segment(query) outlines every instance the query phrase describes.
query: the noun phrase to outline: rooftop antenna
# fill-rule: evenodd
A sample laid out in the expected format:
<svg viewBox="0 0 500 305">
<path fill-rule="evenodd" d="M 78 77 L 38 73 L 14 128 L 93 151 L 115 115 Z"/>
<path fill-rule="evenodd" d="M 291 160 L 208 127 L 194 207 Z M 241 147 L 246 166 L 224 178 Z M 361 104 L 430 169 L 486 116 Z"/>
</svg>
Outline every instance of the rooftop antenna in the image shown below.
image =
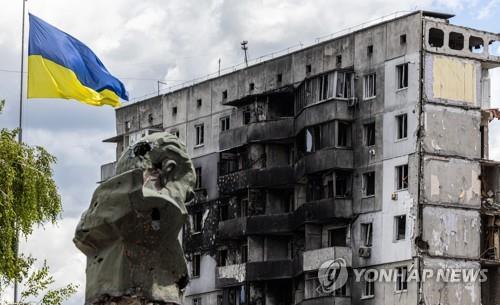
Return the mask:
<svg viewBox="0 0 500 305">
<path fill-rule="evenodd" d="M 248 46 L 247 48 L 248 41 L 245 40 L 241 42 L 241 47 L 243 51 L 244 49 L 245 61 L 246 67 L 248 67 L 248 61 L 247 54 Z"/>
</svg>

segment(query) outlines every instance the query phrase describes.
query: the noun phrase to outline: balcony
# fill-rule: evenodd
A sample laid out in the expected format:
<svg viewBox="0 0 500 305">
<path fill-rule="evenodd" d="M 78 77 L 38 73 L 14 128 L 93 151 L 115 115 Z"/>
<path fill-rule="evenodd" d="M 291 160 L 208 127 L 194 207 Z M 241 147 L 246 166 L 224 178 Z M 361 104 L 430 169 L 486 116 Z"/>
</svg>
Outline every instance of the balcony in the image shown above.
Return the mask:
<svg viewBox="0 0 500 305">
<path fill-rule="evenodd" d="M 218 181 L 219 191 L 225 194 L 248 188 L 270 187 L 275 188 L 290 186 L 294 184 L 294 171 L 292 167 L 288 166 L 282 166 L 280 167 L 276 167 L 257 169 L 248 169 L 234 172 L 219 176 Z"/>
<path fill-rule="evenodd" d="M 295 176 L 298 178 L 302 177 L 305 175 L 322 171 L 334 168 L 353 169 L 353 153 L 351 149 L 339 148 L 331 148 L 326 148 L 315 152 L 309 153 L 302 158 L 296 163 L 295 168 Z"/>
<path fill-rule="evenodd" d="M 325 304 L 346 305 L 351 305 L 351 297 L 347 296 L 327 296 L 323 297 L 319 297 L 307 299 L 302 300 L 299 304 L 302 305 L 321 305 Z"/>
<path fill-rule="evenodd" d="M 284 213 L 282 214 L 260 215 L 231 219 L 219 222 L 218 231 L 218 236 L 221 240 L 238 238 L 247 235 L 274 235 L 287 234 L 292 232 L 292 213 Z"/>
<path fill-rule="evenodd" d="M 313 271 L 318 269 L 321 265 L 323 263 L 328 260 L 334 260 L 339 258 L 343 258 L 346 262 L 346 267 L 352 267 L 352 249 L 348 247 L 329 247 L 327 248 L 322 248 L 303 252 L 303 271 Z"/>
<path fill-rule="evenodd" d="M 321 200 L 305 203 L 296 210 L 294 214 L 294 226 L 297 227 L 305 223 L 320 223 L 331 222 L 332 220 L 345 219 L 353 218 L 352 200 L 345 198 L 327 198 Z"/>
<path fill-rule="evenodd" d="M 116 175 L 116 162 L 111 162 L 101 166 L 101 181 L 104 181 Z"/>
<path fill-rule="evenodd" d="M 225 266 L 217 267 L 216 272 L 216 287 L 226 287 L 238 285 L 244 282 L 246 278 L 246 264 L 234 264 Z"/>
<path fill-rule="evenodd" d="M 244 282 L 253 281 L 260 281 L 293 278 L 293 265 L 292 261 L 288 259 L 283 260 L 279 260 L 256 262 L 250 262 L 243 264 L 237 264 L 219 267 L 217 268 L 216 275 L 216 287 L 226 287 L 239 285 Z"/>
<path fill-rule="evenodd" d="M 253 123 L 222 132 L 219 137 L 219 147 L 221 151 L 230 149 L 244 145 L 248 143 L 255 142 L 278 141 L 293 137 L 294 135 L 293 129 L 294 125 L 294 118 L 281 118 L 283 119 L 272 120 Z"/>
</svg>

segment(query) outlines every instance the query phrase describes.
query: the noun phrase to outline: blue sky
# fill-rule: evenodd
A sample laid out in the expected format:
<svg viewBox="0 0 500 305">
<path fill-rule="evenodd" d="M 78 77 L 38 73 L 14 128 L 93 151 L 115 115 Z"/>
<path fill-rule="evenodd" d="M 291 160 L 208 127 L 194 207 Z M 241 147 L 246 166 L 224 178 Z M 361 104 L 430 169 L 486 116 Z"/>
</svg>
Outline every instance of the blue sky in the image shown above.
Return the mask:
<svg viewBox="0 0 500 305">
<path fill-rule="evenodd" d="M 241 63 L 243 59 L 239 43 L 243 40 L 249 40 L 249 57 L 253 58 L 300 43 L 311 43 L 316 38 L 400 10 L 429 9 L 457 14 L 450 22 L 493 32 L 500 33 L 500 0 L 487 1 L 431 0 L 410 1 L 390 0 L 365 1 L 361 0 L 341 1 L 320 0 L 316 1 L 292 0 L 288 1 L 266 0 L 241 1 L 149 0 L 140 1 L 126 0 L 105 1 L 91 0 L 29 0 L 28 5 L 29 11 L 81 40 L 94 50 L 111 72 L 123 80 L 133 98 L 156 91 L 157 79 L 173 85 L 217 70 L 218 59 L 221 58 L 223 67 Z M 33 100 L 25 103 L 25 138 L 28 143 L 46 146 L 59 159 L 55 169 L 55 178 L 63 198 L 64 214 L 58 226 L 47 226 L 36 231 L 32 237 L 23 244 L 23 249 L 41 258 L 47 258 L 59 284 L 71 281 L 81 285 L 80 292 L 67 304 L 82 304 L 84 281 L 84 258 L 73 246 L 71 240 L 78 217 L 87 206 L 100 174 L 99 165 L 115 160 L 114 145 L 102 143 L 102 139 L 115 135 L 114 109 L 107 107 L 92 107 L 74 102 L 58 100 Z M 0 84 L 0 99 L 6 99 L 8 105 L 0 118 L 0 127 L 14 128 L 17 124 L 20 56 L 20 21 L 22 0 L 10 0 L 2 5 L 0 17 L 0 71 Z M 492 76 L 493 99 L 500 100 L 500 74 L 495 71 Z M 495 134 L 499 127 L 495 123 L 492 136 L 493 156 L 500 157 L 500 141 L 496 140 Z M 500 107 L 500 102 L 493 102 L 493 106 Z"/>
</svg>

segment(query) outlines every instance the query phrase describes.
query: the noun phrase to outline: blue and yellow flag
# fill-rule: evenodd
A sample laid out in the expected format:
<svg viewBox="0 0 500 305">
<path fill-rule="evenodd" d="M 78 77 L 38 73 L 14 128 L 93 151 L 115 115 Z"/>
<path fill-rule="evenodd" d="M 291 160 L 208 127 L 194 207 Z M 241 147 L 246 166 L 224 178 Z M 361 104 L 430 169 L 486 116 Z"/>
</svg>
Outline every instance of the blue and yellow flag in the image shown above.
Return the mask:
<svg viewBox="0 0 500 305">
<path fill-rule="evenodd" d="M 116 107 L 120 105 L 120 98 L 128 101 L 128 96 L 124 86 L 118 79 L 111 75 L 94 53 L 85 45 L 81 42 L 37 17 L 29 14 L 30 28 L 28 58 L 28 98 L 53 98 L 74 99 L 90 105 L 98 106 L 109 105 Z"/>
</svg>

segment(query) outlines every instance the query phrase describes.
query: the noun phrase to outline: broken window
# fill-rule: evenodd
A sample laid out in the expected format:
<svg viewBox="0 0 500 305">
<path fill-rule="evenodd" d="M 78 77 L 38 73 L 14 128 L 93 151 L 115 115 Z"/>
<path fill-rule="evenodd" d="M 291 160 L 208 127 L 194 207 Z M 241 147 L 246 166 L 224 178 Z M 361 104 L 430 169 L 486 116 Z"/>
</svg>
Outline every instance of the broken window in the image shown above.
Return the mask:
<svg viewBox="0 0 500 305">
<path fill-rule="evenodd" d="M 218 266 L 226 266 L 227 262 L 228 250 L 226 249 L 220 249 L 218 252 Z"/>
<path fill-rule="evenodd" d="M 223 295 L 217 295 L 217 304 L 215 305 L 223 305 Z"/>
<path fill-rule="evenodd" d="M 403 114 L 396 116 L 397 129 L 396 134 L 396 139 L 398 140 L 407 138 L 408 125 L 407 120 L 407 114 Z"/>
<path fill-rule="evenodd" d="M 402 266 L 404 267 L 398 267 L 395 269 L 396 273 L 396 285 L 395 290 L 398 291 L 403 291 L 407 290 L 408 286 L 407 278 L 408 270 L 406 266 Z"/>
<path fill-rule="evenodd" d="M 435 48 L 442 47 L 444 44 L 444 32 L 440 29 L 435 28 L 431 28 L 429 31 L 428 36 L 428 41 L 430 46 L 433 47 L 437 47 Z"/>
<path fill-rule="evenodd" d="M 376 96 L 376 75 L 377 74 L 374 73 L 367 75 L 366 74 L 363 78 L 363 98 L 366 99 L 372 98 Z"/>
<path fill-rule="evenodd" d="M 337 171 L 335 174 L 335 197 L 338 198 L 347 198 L 351 196 L 351 174 L 348 172 L 341 171 Z"/>
<path fill-rule="evenodd" d="M 488 49 L 489 53 L 489 55 L 498 56 L 500 56 L 500 41 L 491 40 L 493 41 L 489 41 Z"/>
<path fill-rule="evenodd" d="M 250 83 L 249 86 L 249 90 L 250 92 L 254 90 L 255 88 L 255 84 L 254 83 Z"/>
<path fill-rule="evenodd" d="M 338 72 L 337 75 L 336 93 L 336 97 L 341 98 L 351 98 L 353 95 L 353 87 L 352 85 L 353 73 L 345 72 Z"/>
<path fill-rule="evenodd" d="M 200 271 L 201 255 L 199 254 L 193 254 L 192 261 L 192 277 L 199 277 L 200 275 Z M 201 305 L 201 300 L 200 303 Z"/>
<path fill-rule="evenodd" d="M 328 80 L 330 75 L 328 74 L 320 76 L 320 87 L 319 91 L 320 95 L 319 100 L 325 100 L 329 98 L 328 94 L 329 92 L 329 82 Z"/>
<path fill-rule="evenodd" d="M 375 279 L 376 281 L 375 273 L 373 270 L 369 270 L 366 274 L 364 280 L 364 288 L 362 298 L 369 298 L 374 296 L 375 294 Z"/>
<path fill-rule="evenodd" d="M 226 90 L 225 89 L 222 93 L 222 99 L 225 100 L 228 98 L 228 91 Z"/>
<path fill-rule="evenodd" d="M 333 175 L 331 174 L 329 174 L 324 176 L 324 198 L 333 198 L 334 196 L 334 190 L 333 179 Z"/>
<path fill-rule="evenodd" d="M 323 186 L 322 175 L 318 174 L 316 174 L 308 177 L 307 182 L 307 187 L 306 200 L 309 202 L 323 199 L 324 192 L 323 190 Z"/>
<path fill-rule="evenodd" d="M 408 166 L 406 163 L 405 165 L 397 166 L 396 169 L 396 190 L 404 190 L 408 188 Z"/>
<path fill-rule="evenodd" d="M 312 68 L 310 64 L 309 64 L 307 65 L 306 66 L 306 74 L 310 74 L 312 70 Z"/>
<path fill-rule="evenodd" d="M 192 299 L 192 304 L 195 305 L 202 305 L 202 298 L 200 297 L 196 297 Z"/>
<path fill-rule="evenodd" d="M 371 196 L 375 195 L 375 172 L 371 171 L 373 172 L 368 172 L 363 174 L 363 192 L 364 196 Z"/>
<path fill-rule="evenodd" d="M 221 204 L 219 207 L 219 220 L 222 221 L 228 220 L 229 216 L 229 208 L 228 204 Z"/>
<path fill-rule="evenodd" d="M 336 62 L 337 66 L 340 66 L 342 63 L 342 55 L 337 55 L 336 58 Z"/>
<path fill-rule="evenodd" d="M 220 128 L 221 132 L 225 131 L 230 129 L 230 116 L 225 116 L 220 119 Z"/>
<path fill-rule="evenodd" d="M 396 66 L 397 80 L 397 89 L 403 89 L 408 87 L 408 63 L 403 63 L 405 64 L 398 65 Z"/>
<path fill-rule="evenodd" d="M 280 73 L 276 75 L 276 80 L 278 84 L 281 84 L 282 80 L 282 74 Z"/>
<path fill-rule="evenodd" d="M 342 228 L 337 228 L 328 230 L 328 246 L 331 247 L 345 247 L 347 244 L 347 227 L 340 227 Z"/>
<path fill-rule="evenodd" d="M 351 126 L 349 123 L 345 122 L 338 122 L 337 127 L 338 125 L 337 132 L 337 146 L 340 147 L 350 147 L 351 145 Z"/>
<path fill-rule="evenodd" d="M 406 34 L 402 34 L 401 36 L 400 34 L 400 44 L 402 45 L 406 44 L 407 40 L 407 38 Z"/>
<path fill-rule="evenodd" d="M 248 246 L 245 242 L 240 248 L 241 256 L 241 263 L 246 263 L 248 260 Z"/>
<path fill-rule="evenodd" d="M 449 35 L 449 47 L 454 50 L 462 50 L 464 47 L 464 38 L 463 34 L 456 32 L 450 32 Z"/>
<path fill-rule="evenodd" d="M 195 167 L 196 179 L 195 189 L 199 189 L 203 187 L 202 184 L 202 169 L 201 167 L 197 167 L 196 169 Z"/>
<path fill-rule="evenodd" d="M 474 36 L 470 36 L 469 39 L 469 50 L 473 53 L 479 54 L 483 53 L 484 49 L 484 42 L 482 38 Z"/>
<path fill-rule="evenodd" d="M 251 120 L 251 111 L 249 110 L 247 110 L 243 112 L 243 125 L 247 125 L 250 124 Z"/>
<path fill-rule="evenodd" d="M 372 229 L 372 223 L 364 223 L 362 224 L 361 225 L 361 236 L 362 246 L 367 247 L 371 247 L 372 245 L 372 234 L 373 236 Z"/>
<path fill-rule="evenodd" d="M 196 101 L 197 105 L 197 107 L 201 107 L 202 103 L 202 99 L 197 99 L 197 103 Z"/>
<path fill-rule="evenodd" d="M 199 125 L 195 125 L 196 134 L 195 145 L 203 145 L 204 143 L 204 125 L 202 124 L 197 124 Z"/>
<path fill-rule="evenodd" d="M 176 106 L 175 106 L 173 107 L 172 108 L 172 114 L 173 116 L 177 115 L 178 110 Z"/>
<path fill-rule="evenodd" d="M 369 147 L 375 145 L 376 138 L 375 137 L 375 122 L 373 122 L 364 125 L 364 135 L 365 145 Z"/>
<path fill-rule="evenodd" d="M 396 241 L 403 240 L 406 238 L 406 215 L 400 215 L 394 217 L 394 238 Z"/>
<path fill-rule="evenodd" d="M 125 121 L 125 131 L 129 131 L 131 127 L 131 122 L 129 121 Z"/>
<path fill-rule="evenodd" d="M 367 45 L 367 55 L 370 56 L 373 54 L 373 45 L 369 45 L 368 47 Z"/>
<path fill-rule="evenodd" d="M 240 217 L 246 217 L 248 214 L 248 206 L 249 208 L 248 202 L 248 198 L 242 198 L 240 202 Z"/>
<path fill-rule="evenodd" d="M 197 212 L 193 214 L 193 233 L 198 233 L 202 231 L 203 225 L 203 213 L 201 212 Z"/>
</svg>

